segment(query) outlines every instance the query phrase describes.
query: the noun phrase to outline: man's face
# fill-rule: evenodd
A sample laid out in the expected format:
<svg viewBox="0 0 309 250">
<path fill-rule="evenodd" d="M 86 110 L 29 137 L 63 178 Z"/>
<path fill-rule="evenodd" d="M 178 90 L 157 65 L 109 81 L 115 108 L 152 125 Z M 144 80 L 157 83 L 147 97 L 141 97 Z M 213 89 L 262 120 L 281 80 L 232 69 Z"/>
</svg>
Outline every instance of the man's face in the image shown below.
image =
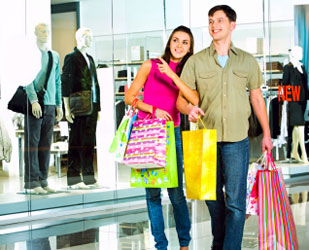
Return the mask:
<svg viewBox="0 0 309 250">
<path fill-rule="evenodd" d="M 217 41 L 224 40 L 230 37 L 232 32 L 235 28 L 236 27 L 236 23 L 234 22 L 230 22 L 230 21 L 226 15 L 223 10 L 219 10 L 214 13 L 214 15 L 209 17 L 209 32 L 214 41 Z"/>
</svg>

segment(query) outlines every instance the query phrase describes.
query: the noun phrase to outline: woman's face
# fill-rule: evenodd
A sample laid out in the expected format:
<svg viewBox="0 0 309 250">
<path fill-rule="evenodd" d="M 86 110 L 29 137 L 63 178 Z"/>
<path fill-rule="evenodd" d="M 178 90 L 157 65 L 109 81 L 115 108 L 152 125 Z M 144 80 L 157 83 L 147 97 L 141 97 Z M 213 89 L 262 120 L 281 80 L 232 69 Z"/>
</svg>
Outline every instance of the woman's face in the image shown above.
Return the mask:
<svg viewBox="0 0 309 250">
<path fill-rule="evenodd" d="M 171 39 L 170 43 L 171 61 L 178 62 L 180 62 L 185 55 L 190 51 L 190 46 L 191 42 L 190 39 L 190 35 L 185 32 L 181 31 L 178 31 L 174 33 Z"/>
</svg>

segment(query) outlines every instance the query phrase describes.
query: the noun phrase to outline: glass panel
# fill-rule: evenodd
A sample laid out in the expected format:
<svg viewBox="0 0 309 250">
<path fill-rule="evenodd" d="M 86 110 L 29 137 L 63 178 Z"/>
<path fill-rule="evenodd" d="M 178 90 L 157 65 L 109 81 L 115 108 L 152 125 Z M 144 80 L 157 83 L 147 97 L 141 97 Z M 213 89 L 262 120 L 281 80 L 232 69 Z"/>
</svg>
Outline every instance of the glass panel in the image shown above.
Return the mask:
<svg viewBox="0 0 309 250">
<path fill-rule="evenodd" d="M 25 86 L 33 81 L 42 67 L 40 53 L 37 47 L 34 26 L 41 21 L 50 23 L 50 6 L 49 1 L 34 0 L 30 1 L 11 0 L 0 4 L 0 41 L 1 125 L 6 127 L 12 143 L 12 152 L 10 162 L 0 161 L 0 217 L 6 214 L 28 212 L 30 208 L 35 211 L 57 206 L 73 205 L 105 200 L 105 192 L 109 192 L 111 199 L 127 196 L 129 192 L 134 193 L 137 189 L 131 189 L 127 193 L 113 192 L 117 189 L 129 189 L 130 169 L 115 163 L 114 158 L 107 152 L 121 120 L 128 108 L 124 103 L 124 93 L 131 83 L 142 63 L 149 58 L 154 58 L 162 54 L 168 36 L 176 26 L 183 24 L 191 27 L 195 38 L 195 53 L 209 46 L 212 39 L 208 32 L 208 10 L 216 4 L 229 4 L 238 14 L 237 24 L 232 40 L 236 47 L 241 48 L 254 55 L 261 68 L 267 88 L 263 88 L 263 95 L 268 100 L 278 95 L 278 88 L 283 78 L 283 68 L 289 61 L 289 50 L 296 44 L 304 44 L 304 41 L 294 40 L 299 31 L 296 27 L 297 20 L 294 20 L 294 6 L 292 1 L 286 0 L 223 1 L 183 0 L 155 0 L 147 1 L 103 0 L 80 1 L 80 26 L 90 28 L 93 34 L 93 43 L 88 52 L 94 59 L 101 90 L 101 110 L 96 129 L 97 133 L 93 167 L 95 177 L 101 186 L 90 190 L 68 190 L 67 180 L 69 127 L 65 118 L 54 127 L 48 172 L 48 184 L 57 190 L 57 195 L 36 195 L 25 193 L 24 186 L 25 171 L 24 160 L 24 117 L 7 110 L 8 102 L 19 85 Z M 62 16 L 55 14 L 52 19 L 52 39 L 48 43 L 60 56 L 60 70 L 62 70 L 64 57 L 72 52 L 76 44 L 75 33 L 78 21 L 75 17 L 75 12 L 69 12 Z M 288 137 L 289 142 L 283 143 L 283 147 L 276 146 L 273 152 L 276 159 L 286 159 L 291 141 L 291 132 Z M 257 158 L 260 154 L 260 142 L 254 142 L 251 151 L 251 158 Z M 305 125 L 305 141 L 308 141 L 308 130 Z M 62 200 L 53 199 L 54 197 L 66 197 Z M 27 175 L 34 174 L 33 167 Z M 42 153 L 43 148 L 35 147 Z M 34 132 L 30 126 L 30 135 Z M 82 157 L 80 163 L 86 160 Z M 3 205 L 9 205 L 3 210 Z M 49 201 L 40 203 L 40 200 Z M 304 6 L 303 10 L 308 12 Z"/>
<path fill-rule="evenodd" d="M 1 111 L 1 148 L 0 171 L 0 220 L 7 218 L 13 218 L 27 216 L 31 205 L 30 202 L 33 197 L 24 188 L 24 182 L 30 174 L 29 170 L 26 175 L 24 164 L 24 128 L 25 124 L 24 119 L 24 115 L 15 113 L 7 109 L 8 102 L 12 97 L 18 86 L 25 86 L 31 84 L 37 76 L 41 68 L 41 54 L 36 43 L 36 38 L 34 34 L 35 26 L 40 22 L 45 22 L 50 26 L 50 4 L 46 1 L 33 1 L 29 2 L 23 1 L 15 0 L 7 3 L 1 2 L 0 7 L 1 26 L 0 33 L 0 64 L 1 98 L 0 113 Z M 50 46 L 50 36 L 46 43 Z M 32 126 L 28 131 L 33 132 Z M 19 216 L 12 215 L 19 212 Z"/>
<path fill-rule="evenodd" d="M 123 0 L 113 0 L 113 29 L 114 34 L 130 33 L 151 31 L 156 30 L 160 30 L 164 28 L 164 17 L 163 0 L 147 0 L 149 1 L 133 0 L 129 1 Z"/>
<path fill-rule="evenodd" d="M 100 85 L 101 99 L 101 104 L 100 119 L 98 120 L 97 131 L 97 166 L 98 181 L 105 187 L 109 188 L 109 190 L 113 190 L 117 189 L 115 163 L 113 157 L 108 151 L 111 143 L 115 134 L 114 112 L 115 108 L 114 86 L 113 65 L 113 52 L 114 42 L 112 36 L 94 36 L 94 45 L 92 48 L 92 53 L 95 57 L 97 68 L 98 77 Z"/>
<path fill-rule="evenodd" d="M 114 0 L 114 18 L 113 22 L 114 26 L 114 58 L 115 96 L 116 104 L 115 117 L 116 127 L 118 127 L 124 114 L 127 112 L 128 108 L 124 103 L 124 94 L 126 90 L 130 85 L 137 73 L 140 66 L 145 60 L 159 56 L 163 50 L 164 11 L 163 1 L 132 1 Z M 131 169 L 118 163 L 117 174 L 118 178 L 117 184 L 118 188 L 129 188 L 130 174 Z M 134 15 L 135 12 L 138 11 L 138 15 Z M 142 98 L 142 92 L 139 97 Z"/>
</svg>

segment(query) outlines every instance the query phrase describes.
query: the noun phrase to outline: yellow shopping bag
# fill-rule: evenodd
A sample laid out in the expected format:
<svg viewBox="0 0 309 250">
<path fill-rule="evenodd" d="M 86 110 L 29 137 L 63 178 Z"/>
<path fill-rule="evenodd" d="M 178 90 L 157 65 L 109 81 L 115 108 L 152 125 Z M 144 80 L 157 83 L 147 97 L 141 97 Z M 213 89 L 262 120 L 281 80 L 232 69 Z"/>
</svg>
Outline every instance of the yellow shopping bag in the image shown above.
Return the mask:
<svg viewBox="0 0 309 250">
<path fill-rule="evenodd" d="M 203 129 L 192 131 L 182 131 L 183 145 L 183 149 L 184 167 L 186 186 L 186 194 L 188 199 L 207 200 L 216 200 L 216 183 L 217 161 L 217 135 L 215 129 L 206 129 L 201 119 L 199 117 L 199 121 L 201 121 L 205 129 Z"/>
</svg>

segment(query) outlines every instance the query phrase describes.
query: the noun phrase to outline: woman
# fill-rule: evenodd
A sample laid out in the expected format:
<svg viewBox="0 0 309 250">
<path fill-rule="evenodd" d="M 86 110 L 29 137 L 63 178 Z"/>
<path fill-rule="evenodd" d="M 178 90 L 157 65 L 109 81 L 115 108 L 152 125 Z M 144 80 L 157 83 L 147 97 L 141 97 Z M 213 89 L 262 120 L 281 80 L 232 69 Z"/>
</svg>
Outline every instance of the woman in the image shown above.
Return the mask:
<svg viewBox="0 0 309 250">
<path fill-rule="evenodd" d="M 178 26 L 171 34 L 168 41 L 162 58 L 145 61 L 140 68 L 125 97 L 126 104 L 132 104 L 140 90 L 144 87 L 144 94 L 143 101 L 138 100 L 134 106 L 139 109 L 138 116 L 139 119 L 144 119 L 148 113 L 153 114 L 154 109 L 157 118 L 162 118 L 174 122 L 177 159 L 178 179 L 179 186 L 176 188 L 168 188 L 168 194 L 173 207 L 175 221 L 181 250 L 187 250 L 190 240 L 190 221 L 186 201 L 183 190 L 183 170 L 182 149 L 180 129 L 180 114 L 176 107 L 176 102 L 180 90 L 185 98 L 194 105 L 198 105 L 198 97 L 179 77 L 186 60 L 193 54 L 193 36 L 190 29 L 184 26 Z M 161 201 L 161 188 L 146 188 L 146 195 L 149 218 L 150 218 L 152 233 L 156 242 L 156 248 L 166 250 L 168 243 L 164 231 L 164 222 Z"/>
</svg>

